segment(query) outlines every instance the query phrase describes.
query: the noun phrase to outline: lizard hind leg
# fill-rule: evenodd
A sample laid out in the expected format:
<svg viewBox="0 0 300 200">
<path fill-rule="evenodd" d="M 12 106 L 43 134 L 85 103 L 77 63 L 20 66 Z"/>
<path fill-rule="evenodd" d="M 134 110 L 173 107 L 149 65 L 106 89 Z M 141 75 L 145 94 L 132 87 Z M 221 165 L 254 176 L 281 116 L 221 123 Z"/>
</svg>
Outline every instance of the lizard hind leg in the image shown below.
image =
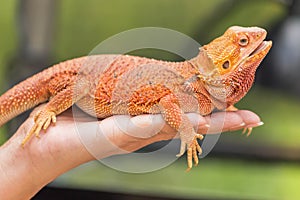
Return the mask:
<svg viewBox="0 0 300 200">
<path fill-rule="evenodd" d="M 42 129 L 46 130 L 49 126 L 51 123 L 51 122 L 55 124 L 56 122 L 56 114 L 53 112 L 46 109 L 45 109 L 38 111 L 34 116 L 34 125 L 26 135 L 22 142 L 22 146 L 24 146 L 30 139 L 34 134 L 37 138 L 39 138 L 39 134 L 41 130 Z"/>
<path fill-rule="evenodd" d="M 39 111 L 34 115 L 34 125 L 25 137 L 22 142 L 22 146 L 24 146 L 30 139 L 33 135 L 36 135 L 36 137 L 39 137 L 39 134 L 42 129 L 46 130 L 50 125 L 51 123 L 55 124 L 56 122 L 56 116 L 58 115 L 72 106 L 74 102 L 75 102 L 82 97 L 85 93 L 83 92 L 76 94 L 74 94 L 74 88 L 69 86 L 53 95 L 53 96 L 47 104 Z"/>
</svg>

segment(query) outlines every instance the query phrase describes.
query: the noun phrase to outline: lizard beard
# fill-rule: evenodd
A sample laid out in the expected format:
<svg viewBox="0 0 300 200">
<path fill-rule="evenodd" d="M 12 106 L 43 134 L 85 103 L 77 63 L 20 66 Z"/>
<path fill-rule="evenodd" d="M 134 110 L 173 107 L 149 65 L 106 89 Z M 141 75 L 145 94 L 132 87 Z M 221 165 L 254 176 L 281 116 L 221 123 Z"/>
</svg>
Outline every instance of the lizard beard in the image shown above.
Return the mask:
<svg viewBox="0 0 300 200">
<path fill-rule="evenodd" d="M 251 66 L 246 67 L 242 66 L 236 69 L 234 73 L 220 77 L 219 79 L 213 78 L 215 79 L 207 79 L 203 81 L 205 86 L 205 88 L 211 97 L 211 99 L 215 99 L 215 104 L 217 104 L 218 109 L 225 109 L 228 105 L 232 105 L 236 103 L 240 100 L 245 96 L 252 86 L 254 81 L 255 76 L 255 72 L 257 67 Z"/>
</svg>

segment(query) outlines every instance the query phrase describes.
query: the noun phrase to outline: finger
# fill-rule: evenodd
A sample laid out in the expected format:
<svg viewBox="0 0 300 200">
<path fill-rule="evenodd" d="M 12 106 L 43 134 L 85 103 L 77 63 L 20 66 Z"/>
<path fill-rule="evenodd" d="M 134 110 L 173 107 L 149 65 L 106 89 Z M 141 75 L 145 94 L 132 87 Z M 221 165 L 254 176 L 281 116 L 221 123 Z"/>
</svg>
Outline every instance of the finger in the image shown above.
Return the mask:
<svg viewBox="0 0 300 200">
<path fill-rule="evenodd" d="M 116 128 L 114 129 L 115 133 L 119 133 L 128 135 L 133 137 L 140 138 L 149 138 L 155 135 L 160 132 L 165 125 L 165 121 L 163 119 L 161 115 L 140 115 L 133 117 L 125 115 L 117 115 L 119 116 L 115 116 L 104 119 L 101 123 L 104 123 L 108 121 L 108 120 L 112 122 L 109 123 L 113 123 Z"/>
<path fill-rule="evenodd" d="M 132 125 L 128 127 L 128 133 L 132 136 L 140 138 L 149 138 L 157 134 L 161 131 L 165 124 L 165 121 L 164 121 L 162 116 L 157 114 L 158 115 L 141 115 L 133 117 L 130 120 L 131 123 L 129 124 Z"/>
<path fill-rule="evenodd" d="M 262 123 L 262 122 L 259 116 L 252 112 L 248 110 L 240 110 L 236 112 L 243 120 L 247 126 L 249 126 L 253 125 L 255 127 L 257 125 L 263 124 Z"/>
<path fill-rule="evenodd" d="M 240 111 L 232 112 L 218 112 L 204 117 L 200 115 L 196 114 L 188 114 L 189 118 L 193 124 L 196 129 L 198 133 L 205 134 L 211 134 L 229 131 L 242 129 L 246 127 L 255 127 L 261 125 L 262 125 L 262 123 L 259 117 L 254 113 L 250 111 L 246 110 L 238 110 Z"/>
<path fill-rule="evenodd" d="M 195 128 L 200 129 L 206 129 L 210 127 L 210 126 L 206 118 L 205 117 L 200 115 L 201 114 L 193 113 L 188 113 L 187 115 L 189 119 L 194 126 Z"/>
<path fill-rule="evenodd" d="M 248 129 L 248 131 L 247 135 L 250 135 L 252 128 L 260 126 L 264 124 L 259 117 L 259 116 L 252 112 L 247 110 L 240 110 L 236 113 L 244 120 L 242 121 L 246 124 L 243 127 L 246 133 Z M 232 127 L 231 126 L 230 131 L 233 131 L 241 129 L 241 127 Z"/>
<path fill-rule="evenodd" d="M 245 124 L 242 117 L 237 113 L 235 112 L 219 112 L 217 113 L 213 113 L 209 118 L 208 120 L 208 117 L 206 117 L 209 122 L 210 126 L 210 127 L 207 131 L 207 133 L 218 133 L 222 132 L 227 131 L 232 127 L 244 127 L 245 125 Z"/>
<path fill-rule="evenodd" d="M 237 113 L 233 112 L 217 112 L 207 116 L 202 116 L 198 114 L 188 114 L 189 119 L 190 119 L 194 126 L 195 130 L 199 133 L 204 134 L 208 134 L 219 133 L 224 131 L 233 126 L 239 126 L 239 125 L 244 123 L 243 120 Z"/>
</svg>

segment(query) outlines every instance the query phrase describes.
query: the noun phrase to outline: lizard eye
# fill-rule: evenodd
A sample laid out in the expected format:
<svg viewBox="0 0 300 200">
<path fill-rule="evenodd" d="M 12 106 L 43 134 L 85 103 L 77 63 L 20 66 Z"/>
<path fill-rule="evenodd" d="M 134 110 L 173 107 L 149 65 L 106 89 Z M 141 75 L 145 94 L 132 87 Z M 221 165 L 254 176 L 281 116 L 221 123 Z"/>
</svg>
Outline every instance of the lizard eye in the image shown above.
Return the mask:
<svg viewBox="0 0 300 200">
<path fill-rule="evenodd" d="M 222 66 L 224 70 L 225 69 L 228 69 L 230 65 L 229 61 L 225 61 Z"/>
<path fill-rule="evenodd" d="M 240 46 L 244 46 L 248 45 L 249 40 L 248 39 L 246 36 L 244 36 L 240 38 L 239 43 Z"/>
</svg>

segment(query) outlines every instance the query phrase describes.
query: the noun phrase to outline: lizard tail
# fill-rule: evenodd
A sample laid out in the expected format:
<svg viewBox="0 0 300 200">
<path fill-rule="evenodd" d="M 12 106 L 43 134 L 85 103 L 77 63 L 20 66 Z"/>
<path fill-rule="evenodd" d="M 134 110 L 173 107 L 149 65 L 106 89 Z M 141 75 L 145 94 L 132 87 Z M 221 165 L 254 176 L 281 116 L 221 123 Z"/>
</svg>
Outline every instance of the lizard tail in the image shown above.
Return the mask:
<svg viewBox="0 0 300 200">
<path fill-rule="evenodd" d="M 43 102 L 47 101 L 49 97 L 49 93 L 47 89 L 43 87 L 43 83 L 39 79 L 39 74 L 38 74 L 18 84 L 0 96 L 0 126 L 1 126 L 11 119 L 29 109 Z"/>
</svg>

